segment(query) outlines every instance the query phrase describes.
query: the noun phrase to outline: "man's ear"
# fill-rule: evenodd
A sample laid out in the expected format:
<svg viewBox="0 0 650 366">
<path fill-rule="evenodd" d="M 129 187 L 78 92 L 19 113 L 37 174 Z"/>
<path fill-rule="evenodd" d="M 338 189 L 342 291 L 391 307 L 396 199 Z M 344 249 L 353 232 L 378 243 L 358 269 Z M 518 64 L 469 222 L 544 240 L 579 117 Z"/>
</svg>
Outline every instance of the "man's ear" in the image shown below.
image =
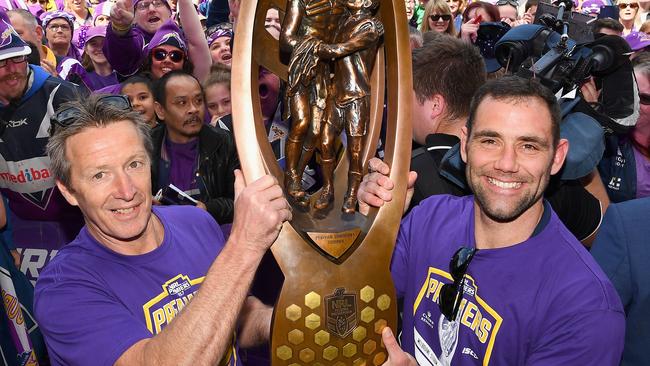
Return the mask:
<svg viewBox="0 0 650 366">
<path fill-rule="evenodd" d="M 463 162 L 467 163 L 467 154 L 466 149 L 468 137 L 468 134 L 467 127 L 462 125 L 461 130 L 460 152 Z"/>
<path fill-rule="evenodd" d="M 59 190 L 62 194 L 68 203 L 73 206 L 78 206 L 78 202 L 71 189 L 67 188 L 59 179 L 56 179 L 55 182 Z"/>
<path fill-rule="evenodd" d="M 445 112 L 446 108 L 446 103 L 443 96 L 439 94 L 435 94 L 430 98 L 431 112 L 431 119 L 434 120 L 439 117 Z"/>
<path fill-rule="evenodd" d="M 154 102 L 154 107 L 155 113 L 157 116 L 159 120 L 164 121 L 165 119 L 165 111 L 162 105 L 158 102 Z"/>
<path fill-rule="evenodd" d="M 569 141 L 566 139 L 560 139 L 556 148 L 555 154 L 553 158 L 553 161 L 551 169 L 551 175 L 555 174 L 561 169 L 563 165 L 569 149 Z"/>
<path fill-rule="evenodd" d="M 35 30 L 37 37 L 38 41 L 42 43 L 43 38 L 44 34 L 43 26 L 37 25 L 35 29 Z M 40 47 L 42 45 L 36 45 Z"/>
</svg>

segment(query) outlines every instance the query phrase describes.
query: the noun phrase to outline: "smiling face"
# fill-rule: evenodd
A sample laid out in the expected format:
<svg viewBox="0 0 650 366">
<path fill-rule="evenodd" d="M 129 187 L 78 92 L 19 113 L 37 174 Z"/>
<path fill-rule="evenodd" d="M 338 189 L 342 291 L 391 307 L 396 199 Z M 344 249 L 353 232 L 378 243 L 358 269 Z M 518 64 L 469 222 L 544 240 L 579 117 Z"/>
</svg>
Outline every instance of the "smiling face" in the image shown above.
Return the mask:
<svg viewBox="0 0 650 366">
<path fill-rule="evenodd" d="M 180 70 L 183 68 L 184 58 L 179 62 L 174 62 L 170 53 L 174 51 L 179 52 L 183 52 L 178 48 L 173 46 L 167 45 L 161 45 L 152 50 L 151 59 L 151 71 L 154 81 L 158 79 L 168 72 L 175 70 Z M 154 52 L 157 50 L 161 50 L 168 54 L 161 61 L 154 57 Z"/>
<path fill-rule="evenodd" d="M 160 120 L 164 121 L 170 140 L 177 143 L 185 143 L 198 136 L 203 124 L 205 111 L 204 96 L 200 85 L 194 78 L 188 75 L 177 75 L 168 80 L 165 88 L 166 94 L 166 98 L 163 105 L 156 103 L 156 112 Z"/>
<path fill-rule="evenodd" d="M 85 0 L 68 0 L 64 3 L 66 3 L 66 7 L 72 12 L 78 14 L 85 14 L 87 9 L 86 5 Z"/>
<path fill-rule="evenodd" d="M 232 56 L 230 47 L 231 39 L 227 36 L 219 37 L 210 44 L 210 51 L 213 64 L 218 63 L 223 64 L 230 67 L 232 63 Z"/>
<path fill-rule="evenodd" d="M 103 64 L 108 62 L 103 52 L 103 46 L 105 38 L 103 37 L 94 37 L 85 43 L 84 47 L 86 52 L 89 56 L 93 63 L 98 64 Z"/>
<path fill-rule="evenodd" d="M 627 21 L 634 20 L 638 12 L 639 5 L 637 1 L 633 0 L 619 0 L 617 3 L 619 7 L 619 16 L 622 21 Z"/>
<path fill-rule="evenodd" d="M 136 7 L 134 17 L 136 24 L 149 34 L 154 34 L 159 27 L 171 17 L 171 11 L 162 1 L 158 2 L 150 0 L 142 0 L 140 6 Z"/>
<path fill-rule="evenodd" d="M 151 192 L 150 161 L 141 138 L 132 122 L 128 121 L 119 121 L 100 128 L 95 127 L 87 128 L 67 139 L 65 155 L 70 163 L 70 187 L 64 187 L 57 183 L 65 197 L 72 205 L 78 206 L 84 215 L 88 230 L 99 242 L 119 252 L 128 254 L 117 248 L 133 248 L 141 237 L 148 234 L 153 228 L 151 210 Z"/>
<path fill-rule="evenodd" d="M 432 14 L 427 20 L 429 24 L 429 29 L 442 33 L 446 32 L 449 27 L 449 25 L 451 21 L 451 19 L 447 20 L 444 20 L 441 16 L 441 15 L 445 15 L 450 17 L 450 14 Z M 434 21 L 431 17 L 433 16 L 436 19 L 438 19 Z"/>
<path fill-rule="evenodd" d="M 555 150 L 553 146 L 552 119 L 548 108 L 541 99 L 530 97 L 520 100 L 498 100 L 488 96 L 481 102 L 476 111 L 470 136 L 467 136 L 467 127 L 462 127 L 461 150 L 463 158 L 467 163 L 466 172 L 467 181 L 475 195 L 475 199 L 483 214 L 495 222 L 511 222 L 523 215 L 534 205 L 541 209 L 541 199 L 551 174 L 557 173 L 562 166 L 568 147 L 567 140 L 561 140 Z"/>
<path fill-rule="evenodd" d="M 148 87 L 143 83 L 131 83 L 123 86 L 122 93 L 127 96 L 134 110 L 142 114 L 151 127 L 155 126 L 156 124 L 154 105 L 154 99 L 152 94 Z"/>
<path fill-rule="evenodd" d="M 2 104 L 6 104 L 10 101 L 19 100 L 26 88 L 28 71 L 27 60 L 25 59 L 18 63 L 12 61 L 17 60 L 21 58 L 12 58 L 14 59 L 9 59 L 4 67 L 0 67 L 0 101 Z"/>
</svg>

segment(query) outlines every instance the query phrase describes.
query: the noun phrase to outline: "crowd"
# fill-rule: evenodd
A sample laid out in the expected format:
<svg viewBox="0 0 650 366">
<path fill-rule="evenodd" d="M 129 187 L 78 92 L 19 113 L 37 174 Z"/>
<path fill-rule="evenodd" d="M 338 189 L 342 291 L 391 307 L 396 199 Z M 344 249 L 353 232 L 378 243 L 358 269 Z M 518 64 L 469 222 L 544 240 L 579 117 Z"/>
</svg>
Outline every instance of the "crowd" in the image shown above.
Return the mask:
<svg viewBox="0 0 650 366">
<path fill-rule="evenodd" d="M 364 125 L 356 121 L 368 105 L 368 90 L 339 90 L 333 98 L 327 80 L 287 83 L 262 66 L 258 75 L 260 109 L 270 145 L 280 167 L 288 171 L 284 187 L 270 174 L 245 185 L 234 139 L 230 87 L 233 48 L 241 0 L 0 0 L 0 248 L 0 357 L 6 365 L 269 364 L 268 344 L 274 303 L 282 283 L 281 274 L 268 250 L 293 212 L 287 194 L 297 202 L 330 185 L 336 156 L 361 151 Z M 593 18 L 587 22 L 593 39 L 623 39 L 616 71 L 630 78 L 630 105 L 624 105 L 602 74 L 582 80 L 572 96 L 556 95 L 539 81 L 513 76 L 496 60 L 494 44 L 509 31 L 535 23 L 538 1 L 404 0 L 412 50 L 413 90 L 410 106 L 413 144 L 404 212 L 390 269 L 402 307 L 400 329 L 383 329 L 387 365 L 561 364 L 648 365 L 650 358 L 644 348 L 650 341 L 650 273 L 645 265 L 650 256 L 646 243 L 650 217 L 650 62 L 650 1 L 619 0 L 613 5 L 606 0 L 574 1 L 573 10 Z M 372 44 L 381 38 L 382 24 L 371 15 L 380 2 L 351 0 L 288 0 L 287 13 L 271 7 L 264 18 L 265 28 L 286 53 L 312 46 L 322 54 L 315 68 L 332 67 L 337 85 L 359 76 L 345 47 L 361 28 Z M 367 162 L 355 161 L 349 190 L 358 191 L 358 202 L 348 201 L 348 211 L 364 214 L 394 198 L 390 167 L 379 154 Z M 346 112 L 347 134 L 326 121 L 319 103 L 330 97 Z M 322 119 L 327 142 L 302 143 L 313 119 Z M 309 32 L 326 29 L 333 45 L 315 43 Z M 601 121 L 626 121 L 620 129 Z M 312 10 L 323 6 L 330 18 Z M 292 14 L 306 8 L 303 20 Z"/>
</svg>

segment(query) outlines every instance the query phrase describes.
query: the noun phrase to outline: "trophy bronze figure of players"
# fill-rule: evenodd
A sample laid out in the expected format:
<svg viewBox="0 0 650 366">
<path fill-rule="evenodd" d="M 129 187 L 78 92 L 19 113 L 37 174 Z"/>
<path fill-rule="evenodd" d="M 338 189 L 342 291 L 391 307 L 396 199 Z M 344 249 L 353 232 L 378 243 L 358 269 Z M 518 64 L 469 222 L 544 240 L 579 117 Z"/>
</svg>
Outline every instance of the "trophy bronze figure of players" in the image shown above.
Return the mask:
<svg viewBox="0 0 650 366">
<path fill-rule="evenodd" d="M 411 149 L 410 102 L 412 90 L 411 61 L 404 0 L 242 0 L 235 33 L 232 80 L 233 124 L 242 170 L 247 181 L 252 181 L 268 173 L 273 174 L 283 185 L 287 199 L 293 207 L 293 220 L 285 224 L 271 250 L 285 277 L 280 296 L 275 305 L 272 328 L 271 353 L 273 365 L 382 365 L 388 356 L 381 340 L 381 331 L 386 326 L 396 329 L 397 305 L 389 267 L 403 209 Z M 280 168 L 269 143 L 261 112 L 257 77 L 261 66 L 279 76 L 286 84 L 285 107 L 291 126 L 285 147 L 286 169 Z M 395 182 L 394 199 L 365 216 L 356 211 L 358 189 L 369 160 L 376 153 L 386 103 L 384 160 L 391 168 L 390 177 Z M 300 183 L 306 164 L 315 157 L 322 177 L 322 189 L 312 194 L 304 191 Z M 271 8 L 278 8 L 282 22 L 280 40 L 274 39 L 264 28 L 265 13 Z"/>
</svg>

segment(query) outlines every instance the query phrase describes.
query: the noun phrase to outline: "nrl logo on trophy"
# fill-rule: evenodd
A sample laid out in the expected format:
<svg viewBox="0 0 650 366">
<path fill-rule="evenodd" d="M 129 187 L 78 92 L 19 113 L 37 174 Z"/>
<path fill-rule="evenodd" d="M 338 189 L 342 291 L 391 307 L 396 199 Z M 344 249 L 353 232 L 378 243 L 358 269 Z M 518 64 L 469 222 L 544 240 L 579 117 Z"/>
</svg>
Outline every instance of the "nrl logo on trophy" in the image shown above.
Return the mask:
<svg viewBox="0 0 650 366">
<path fill-rule="evenodd" d="M 380 338 L 384 326 L 395 327 L 397 318 L 395 294 L 389 270 L 390 261 L 403 209 L 411 146 L 410 111 L 406 108 L 412 92 L 410 45 L 403 0 L 248 0 L 242 2 L 235 34 L 232 79 L 233 126 L 243 172 L 247 182 L 266 174 L 273 174 L 284 188 L 287 199 L 293 207 L 293 219 L 284 226 L 271 250 L 284 275 L 284 284 L 274 312 L 271 347 L 273 365 L 308 364 L 382 364 L 388 356 Z M 282 168 L 268 141 L 269 129 L 262 116 L 257 78 L 262 67 L 282 79 L 285 91 L 282 118 L 288 124 Z M 358 191 L 369 159 L 375 155 L 382 130 L 385 136 L 384 159 L 391 168 L 390 177 L 395 183 L 393 200 L 365 215 L 358 212 Z M 264 27 L 266 12 L 274 7 L 280 15 L 282 28 L 277 40 Z M 315 171 L 319 181 L 316 188 L 305 188 L 306 171 Z"/>
<path fill-rule="evenodd" d="M 345 293 L 345 288 L 337 288 L 333 295 L 325 297 L 325 313 L 327 324 L 327 328 L 333 333 L 343 338 L 350 334 L 357 324 L 357 307 L 356 294 L 349 293 Z"/>
</svg>

